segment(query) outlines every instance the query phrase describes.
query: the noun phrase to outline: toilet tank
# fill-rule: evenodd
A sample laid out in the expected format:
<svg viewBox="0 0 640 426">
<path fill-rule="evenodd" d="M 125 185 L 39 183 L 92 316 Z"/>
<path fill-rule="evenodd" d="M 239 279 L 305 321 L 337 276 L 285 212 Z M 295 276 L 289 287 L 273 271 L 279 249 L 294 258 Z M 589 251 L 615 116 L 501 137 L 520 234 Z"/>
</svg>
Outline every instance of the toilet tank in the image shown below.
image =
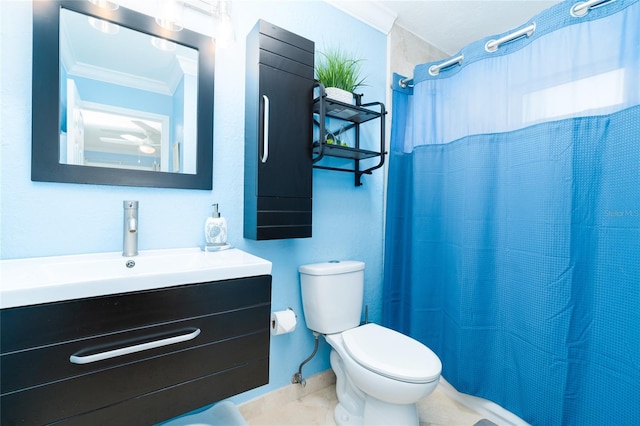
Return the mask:
<svg viewBox="0 0 640 426">
<path fill-rule="evenodd" d="M 304 265 L 299 267 L 303 308 L 307 328 L 323 334 L 329 334 L 338 333 L 357 326 L 360 324 L 363 300 L 364 280 L 364 262 L 356 261 L 332 261 L 328 262 Z"/>
</svg>

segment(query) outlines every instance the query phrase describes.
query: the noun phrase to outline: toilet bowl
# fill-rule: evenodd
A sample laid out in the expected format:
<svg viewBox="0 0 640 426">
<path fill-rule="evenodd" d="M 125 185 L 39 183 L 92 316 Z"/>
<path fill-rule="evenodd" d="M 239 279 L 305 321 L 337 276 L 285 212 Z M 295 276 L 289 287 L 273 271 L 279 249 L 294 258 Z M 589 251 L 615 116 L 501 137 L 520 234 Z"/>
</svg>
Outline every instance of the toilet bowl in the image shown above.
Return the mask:
<svg viewBox="0 0 640 426">
<path fill-rule="evenodd" d="M 436 354 L 423 344 L 398 332 L 373 323 L 360 325 L 364 282 L 364 263 L 355 261 L 331 262 L 300 266 L 303 308 L 308 329 L 323 335 L 332 348 L 330 359 L 332 368 L 336 375 L 336 391 L 338 399 L 334 417 L 338 425 L 419 425 L 416 402 L 428 395 L 437 387 L 442 367 L 441 363 Z"/>
<path fill-rule="evenodd" d="M 369 323 L 342 333 L 326 336 L 326 340 L 340 356 L 345 364 L 347 372 L 358 388 L 378 399 L 397 404 L 413 403 L 429 394 L 437 384 L 441 371 L 441 363 L 438 357 L 427 347 L 404 335 L 373 323 Z"/>
<path fill-rule="evenodd" d="M 335 414 L 336 422 L 340 425 L 415 425 L 419 424 L 416 402 L 430 394 L 437 387 L 441 370 L 441 361 L 429 348 L 406 336 L 376 324 L 370 323 L 344 332 L 325 336 L 332 349 L 331 364 L 337 379 L 336 387 L 339 403 Z M 343 403 L 346 399 L 348 408 Z M 353 402 L 359 399 L 361 403 Z"/>
</svg>

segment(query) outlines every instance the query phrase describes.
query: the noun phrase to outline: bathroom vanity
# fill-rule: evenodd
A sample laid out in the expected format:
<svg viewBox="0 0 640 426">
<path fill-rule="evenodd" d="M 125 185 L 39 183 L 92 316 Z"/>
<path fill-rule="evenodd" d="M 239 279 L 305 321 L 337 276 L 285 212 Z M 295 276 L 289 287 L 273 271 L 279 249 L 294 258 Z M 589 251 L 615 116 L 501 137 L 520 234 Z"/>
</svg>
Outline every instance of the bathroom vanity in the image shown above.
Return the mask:
<svg viewBox="0 0 640 426">
<path fill-rule="evenodd" d="M 77 275 L 63 285 L 53 278 L 49 282 L 30 285 L 30 279 L 39 272 L 23 270 L 33 259 L 2 261 L 0 424 L 48 424 L 62 421 L 63 425 L 154 424 L 253 388 L 268 383 L 271 263 L 235 249 L 226 253 L 205 253 L 194 249 L 141 252 L 140 257 L 117 259 L 114 254 L 41 258 L 40 268 L 55 270 L 52 266 L 107 269 L 97 280 L 129 281 L 131 291 L 110 291 L 110 287 L 81 282 Z M 145 270 L 145 264 L 182 256 L 178 273 Z M 23 300 L 32 287 L 35 304 L 19 303 L 15 293 L 21 291 Z M 73 291 L 55 291 L 66 286 L 84 288 L 83 297 L 73 298 Z M 65 300 L 48 300 L 58 293 Z M 129 259 L 140 265 L 126 266 Z M 110 265 L 119 271 L 110 274 Z M 14 281 L 24 279 L 24 287 Z"/>
</svg>

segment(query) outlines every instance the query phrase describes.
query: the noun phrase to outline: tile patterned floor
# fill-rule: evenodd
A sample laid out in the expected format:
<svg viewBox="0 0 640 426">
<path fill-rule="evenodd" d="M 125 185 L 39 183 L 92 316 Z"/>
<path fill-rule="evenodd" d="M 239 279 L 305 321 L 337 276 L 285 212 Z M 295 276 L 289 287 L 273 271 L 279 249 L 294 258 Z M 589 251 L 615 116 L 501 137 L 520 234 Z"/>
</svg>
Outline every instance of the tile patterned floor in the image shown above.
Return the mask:
<svg viewBox="0 0 640 426">
<path fill-rule="evenodd" d="M 337 402 L 334 383 L 331 382 L 332 377 L 323 377 L 320 382 L 313 385 L 310 389 L 302 390 L 299 385 L 291 385 L 291 389 L 285 388 L 281 391 L 276 391 L 276 395 L 267 396 L 239 406 L 240 411 L 243 415 L 249 426 L 331 426 L 336 425 L 333 416 L 334 408 Z M 418 407 L 420 422 L 420 426 L 473 426 L 484 417 L 472 411 L 446 396 L 441 390 L 436 389 L 433 393 L 419 402 Z"/>
</svg>

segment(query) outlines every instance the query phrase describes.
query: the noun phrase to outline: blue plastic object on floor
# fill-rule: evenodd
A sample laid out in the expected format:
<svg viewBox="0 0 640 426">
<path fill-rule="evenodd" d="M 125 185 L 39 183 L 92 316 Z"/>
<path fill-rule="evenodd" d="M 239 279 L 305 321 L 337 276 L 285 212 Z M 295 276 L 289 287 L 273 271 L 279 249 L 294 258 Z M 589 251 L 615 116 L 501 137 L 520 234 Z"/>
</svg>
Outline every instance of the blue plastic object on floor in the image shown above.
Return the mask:
<svg viewBox="0 0 640 426">
<path fill-rule="evenodd" d="M 203 411 L 185 416 L 179 417 L 168 422 L 162 424 L 162 426 L 249 426 L 235 405 L 228 401 L 222 401 L 210 408 Z"/>
</svg>

